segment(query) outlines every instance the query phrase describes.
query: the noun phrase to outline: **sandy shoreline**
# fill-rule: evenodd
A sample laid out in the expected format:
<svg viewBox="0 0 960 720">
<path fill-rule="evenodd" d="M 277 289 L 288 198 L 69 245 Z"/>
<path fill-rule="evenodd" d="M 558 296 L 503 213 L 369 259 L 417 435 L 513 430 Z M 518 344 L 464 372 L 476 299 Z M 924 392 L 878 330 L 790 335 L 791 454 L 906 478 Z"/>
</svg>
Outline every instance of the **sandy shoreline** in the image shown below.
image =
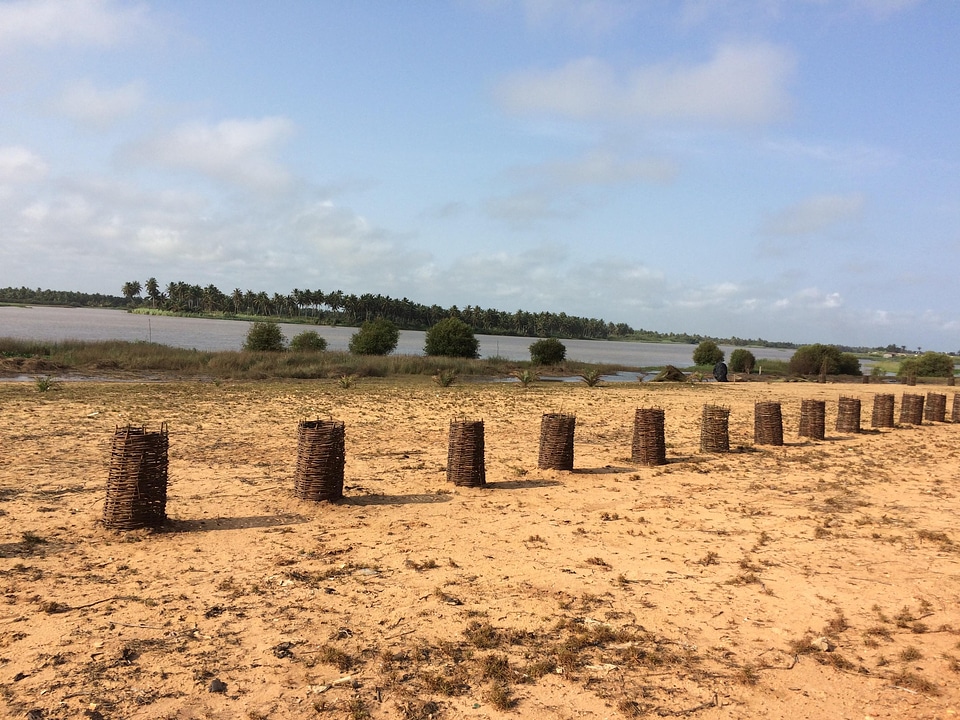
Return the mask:
<svg viewBox="0 0 960 720">
<path fill-rule="evenodd" d="M 955 715 L 960 695 L 960 546 L 955 544 L 958 425 L 929 422 L 876 431 L 868 427 L 874 394 L 911 392 L 953 395 L 953 388 L 783 383 L 574 385 L 434 385 L 362 380 L 349 389 L 332 382 L 198 383 L 68 383 L 45 394 L 28 384 L 0 383 L 0 562 L 5 602 L 0 618 L 0 688 L 11 717 L 198 718 L 389 717 L 422 718 L 686 716 L 690 717 L 937 718 Z M 102 511 L 112 435 L 118 424 L 170 424 L 168 530 L 114 534 L 96 526 Z M 291 495 L 298 420 L 333 417 L 346 424 L 346 499 L 337 504 L 300 502 Z M 487 488 L 449 487 L 445 473 L 448 423 L 454 416 L 485 420 Z M 574 472 L 537 470 L 540 417 L 550 411 L 577 415 Z M 667 466 L 638 467 L 629 460 L 634 411 L 652 405 L 666 410 Z M 730 454 L 703 454 L 699 447 L 701 409 L 706 402 L 730 407 Z M 785 446 L 760 446 L 753 443 L 753 410 L 758 400 L 782 403 Z M 801 399 L 827 401 L 826 439 L 817 443 L 797 436 Z M 861 398 L 863 432 L 857 436 L 834 431 L 839 396 Z M 225 692 L 210 692 L 214 679 L 225 683 Z"/>
</svg>

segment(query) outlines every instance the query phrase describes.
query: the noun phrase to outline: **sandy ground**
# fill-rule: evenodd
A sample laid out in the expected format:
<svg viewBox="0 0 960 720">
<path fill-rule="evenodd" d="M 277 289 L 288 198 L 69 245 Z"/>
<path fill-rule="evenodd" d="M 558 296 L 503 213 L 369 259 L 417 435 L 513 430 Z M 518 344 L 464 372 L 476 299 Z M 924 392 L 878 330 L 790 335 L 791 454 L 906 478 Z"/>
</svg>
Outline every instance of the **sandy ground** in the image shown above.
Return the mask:
<svg viewBox="0 0 960 720">
<path fill-rule="evenodd" d="M 869 428 L 874 393 L 901 393 L 935 390 L 952 401 L 953 388 L 791 383 L 649 385 L 497 384 L 439 386 L 365 379 L 346 389 L 333 382 L 231 383 L 67 383 L 43 393 L 32 383 L 0 383 L 0 715 L 23 718 L 598 718 L 634 716 L 716 718 L 948 718 L 960 706 L 960 540 L 957 536 L 958 425 L 926 422 L 877 431 Z M 169 423 L 169 523 L 164 531 L 109 532 L 100 526 L 113 437 L 117 425 Z M 302 502 L 292 495 L 298 420 L 335 418 L 346 423 L 346 499 L 337 503 Z M 456 488 L 445 482 L 449 421 L 456 417 L 485 420 L 487 487 Z M 577 415 L 573 472 L 537 469 L 541 416 L 552 411 Z M 649 469 L 630 462 L 633 418 L 640 406 L 665 409 L 668 465 Z M 707 403 L 730 407 L 730 453 L 700 452 L 700 414 Z M 785 446 L 754 445 L 754 402 L 782 402 Z M 825 441 L 797 437 L 801 399 L 827 400 Z M 834 431 L 839 397 L 862 398 L 863 434 Z"/>
</svg>

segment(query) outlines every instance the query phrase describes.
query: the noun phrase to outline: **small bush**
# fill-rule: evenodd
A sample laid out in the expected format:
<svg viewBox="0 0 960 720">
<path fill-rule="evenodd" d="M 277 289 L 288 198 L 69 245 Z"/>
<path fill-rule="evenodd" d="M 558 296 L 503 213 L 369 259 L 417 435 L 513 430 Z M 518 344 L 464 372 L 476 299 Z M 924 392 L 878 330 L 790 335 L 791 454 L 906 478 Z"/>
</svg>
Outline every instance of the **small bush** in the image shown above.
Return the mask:
<svg viewBox="0 0 960 720">
<path fill-rule="evenodd" d="M 712 366 L 724 360 L 724 353 L 714 341 L 706 340 L 699 344 L 693 353 L 693 361 L 696 366 Z"/>
<path fill-rule="evenodd" d="M 252 324 L 247 334 L 243 349 L 248 351 L 279 352 L 284 350 L 284 338 L 278 323 L 258 321 Z"/>
<path fill-rule="evenodd" d="M 562 342 L 556 338 L 539 339 L 529 346 L 531 360 L 534 364 L 541 365 L 555 365 L 564 361 L 565 357 L 566 349 Z"/>
<path fill-rule="evenodd" d="M 905 359 L 901 362 L 897 373 L 897 377 L 950 377 L 954 375 L 954 358 L 944 353 L 926 352 L 919 356 Z"/>
<path fill-rule="evenodd" d="M 731 352 L 729 367 L 732 372 L 741 372 L 750 373 L 756 364 L 756 359 L 752 352 L 743 348 L 737 348 Z"/>
<path fill-rule="evenodd" d="M 426 331 L 424 353 L 429 356 L 438 356 L 472 358 L 479 358 L 479 344 L 471 327 L 460 319 L 452 317 L 440 321 Z"/>
<path fill-rule="evenodd" d="M 292 338 L 289 349 L 299 352 L 323 352 L 327 350 L 327 340 L 314 331 L 303 331 Z"/>
<path fill-rule="evenodd" d="M 375 320 L 364 322 L 360 328 L 351 338 L 349 345 L 350 352 L 359 355 L 388 355 L 396 349 L 399 339 L 399 330 L 393 322 L 383 317 Z"/>
<path fill-rule="evenodd" d="M 819 344 L 813 344 L 800 347 L 796 350 L 789 363 L 789 369 L 791 373 L 799 375 L 810 375 L 817 374 L 824 370 L 830 375 L 862 375 L 859 359 L 851 353 L 843 353 L 836 346 Z"/>
</svg>

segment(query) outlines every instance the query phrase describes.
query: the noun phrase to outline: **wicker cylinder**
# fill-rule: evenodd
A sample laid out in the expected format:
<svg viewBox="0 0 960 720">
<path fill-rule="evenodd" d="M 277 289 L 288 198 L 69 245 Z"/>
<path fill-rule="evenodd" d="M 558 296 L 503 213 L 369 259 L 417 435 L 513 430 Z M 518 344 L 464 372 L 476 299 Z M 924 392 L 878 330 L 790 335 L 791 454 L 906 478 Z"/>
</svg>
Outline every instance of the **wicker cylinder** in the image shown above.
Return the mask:
<svg viewBox="0 0 960 720">
<path fill-rule="evenodd" d="M 836 425 L 837 432 L 854 433 L 859 433 L 861 429 L 860 423 L 861 415 L 861 400 L 856 398 L 840 397 L 838 404 L 838 411 Z"/>
<path fill-rule="evenodd" d="M 868 375 L 863 375 L 862 378 L 862 384 L 870 384 L 872 378 Z"/>
<path fill-rule="evenodd" d="M 633 462 L 642 465 L 653 466 L 666 464 L 665 431 L 665 411 L 660 408 L 637 408 L 635 415 L 631 457 Z"/>
<path fill-rule="evenodd" d="M 103 514 L 103 523 L 106 528 L 114 530 L 128 530 L 160 527 L 166 519 L 166 511 L 168 472 L 168 428 L 163 424 L 158 432 L 147 432 L 145 427 L 117 427 L 113 438 L 105 504 Z"/>
<path fill-rule="evenodd" d="M 301 421 L 298 425 L 298 447 L 295 477 L 295 495 L 301 499 L 315 501 L 335 501 L 343 498 L 345 458 L 345 426 L 343 422 L 332 420 L 317 420 L 313 421 Z"/>
<path fill-rule="evenodd" d="M 782 410 L 780 402 L 757 402 L 755 404 L 754 443 L 759 444 L 781 446 L 783 442 Z"/>
<path fill-rule="evenodd" d="M 895 396 L 892 394 L 877 394 L 874 396 L 871 422 L 871 426 L 875 428 L 894 428 L 894 412 Z"/>
<path fill-rule="evenodd" d="M 799 436 L 820 440 L 825 439 L 825 401 L 809 399 L 801 401 L 801 409 L 799 431 Z"/>
<path fill-rule="evenodd" d="M 932 393 L 927 393 L 924 408 L 924 418 L 929 421 L 934 422 L 945 422 L 946 402 L 946 394 Z"/>
<path fill-rule="evenodd" d="M 960 422 L 960 394 L 955 394 L 953 398 L 952 407 L 951 420 L 956 423 L 956 422 Z"/>
<path fill-rule="evenodd" d="M 955 380 L 956 380 L 954 375 L 951 375 L 947 378 L 946 385 L 951 387 L 955 386 Z"/>
<path fill-rule="evenodd" d="M 551 469 L 568 471 L 573 469 L 574 461 L 574 440 L 576 417 L 572 415 L 551 413 L 542 415 L 539 450 L 538 469 Z"/>
<path fill-rule="evenodd" d="M 902 379 L 903 384 L 910 386 L 916 386 L 916 375 L 912 374 L 907 375 Z"/>
<path fill-rule="evenodd" d="M 451 420 L 449 434 L 447 473 L 447 480 L 458 486 L 479 487 L 486 484 L 484 454 L 484 428 L 483 421 Z"/>
<path fill-rule="evenodd" d="M 704 405 L 702 413 L 701 438 L 701 452 L 723 453 L 729 451 L 729 408 L 711 405 Z"/>
<path fill-rule="evenodd" d="M 900 423 L 905 424 L 913 424 L 918 425 L 922 424 L 923 416 L 924 396 L 916 394 L 911 394 L 903 393 L 901 402 Z"/>
</svg>

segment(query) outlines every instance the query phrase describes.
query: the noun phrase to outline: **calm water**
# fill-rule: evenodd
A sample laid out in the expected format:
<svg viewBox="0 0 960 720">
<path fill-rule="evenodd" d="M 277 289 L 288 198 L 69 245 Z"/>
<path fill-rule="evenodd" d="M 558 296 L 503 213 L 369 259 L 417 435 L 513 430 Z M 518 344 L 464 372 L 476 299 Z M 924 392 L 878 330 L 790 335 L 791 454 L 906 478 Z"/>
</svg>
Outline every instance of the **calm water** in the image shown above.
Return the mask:
<svg viewBox="0 0 960 720">
<path fill-rule="evenodd" d="M 244 321 L 219 320 L 130 314 L 123 311 L 85 308 L 17 307 L 0 307 L 0 337 L 53 341 L 70 340 L 109 340 L 150 341 L 172 346 L 208 351 L 240 350 L 251 324 Z M 638 366 L 662 366 L 668 364 L 684 367 L 691 365 L 694 346 L 663 343 L 636 343 L 564 339 L 568 360 Z M 530 338 L 478 335 L 481 357 L 498 356 L 513 360 L 529 360 Z M 346 350 L 356 328 L 281 324 L 281 329 L 288 340 L 306 329 L 314 330 L 326 339 L 330 350 Z M 397 354 L 422 355 L 425 333 L 421 331 L 401 331 Z M 751 351 L 759 359 L 789 360 L 794 350 L 770 348 L 756 348 Z M 721 346 L 728 358 L 733 347 Z"/>
</svg>

